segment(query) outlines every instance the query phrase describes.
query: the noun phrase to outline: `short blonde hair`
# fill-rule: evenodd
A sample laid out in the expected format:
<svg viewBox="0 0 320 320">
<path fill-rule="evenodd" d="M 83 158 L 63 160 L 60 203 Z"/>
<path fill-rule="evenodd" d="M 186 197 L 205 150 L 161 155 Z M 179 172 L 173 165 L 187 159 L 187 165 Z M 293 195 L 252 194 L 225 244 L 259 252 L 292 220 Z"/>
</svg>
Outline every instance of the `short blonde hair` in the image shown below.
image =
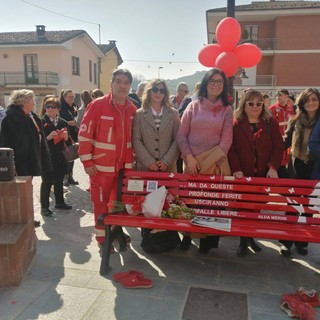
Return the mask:
<svg viewBox="0 0 320 320">
<path fill-rule="evenodd" d="M 245 108 L 246 102 L 251 100 L 251 99 L 256 97 L 262 101 L 263 102 L 263 98 L 262 93 L 258 91 L 250 88 L 244 90 L 240 100 L 238 108 L 235 110 L 234 114 L 234 118 L 238 119 L 236 120 L 241 120 L 246 117 Z M 263 103 L 262 110 L 262 111 L 259 117 L 263 119 L 268 120 L 270 119 L 272 115 L 268 107 Z"/>
<path fill-rule="evenodd" d="M 16 105 L 22 106 L 25 102 L 31 98 L 35 99 L 35 95 L 33 91 L 31 90 L 26 89 L 22 89 L 20 90 L 13 90 L 9 98 L 9 103 Z"/>
</svg>

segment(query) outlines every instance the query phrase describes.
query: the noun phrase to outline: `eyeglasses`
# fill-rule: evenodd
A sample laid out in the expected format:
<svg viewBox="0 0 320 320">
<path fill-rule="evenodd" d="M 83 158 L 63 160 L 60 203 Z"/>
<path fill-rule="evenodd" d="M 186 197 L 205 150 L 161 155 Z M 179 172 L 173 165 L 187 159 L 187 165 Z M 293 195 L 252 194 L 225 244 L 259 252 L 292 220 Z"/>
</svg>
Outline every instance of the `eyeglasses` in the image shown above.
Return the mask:
<svg viewBox="0 0 320 320">
<path fill-rule="evenodd" d="M 246 104 L 247 106 L 252 107 L 256 106 L 257 107 L 261 107 L 263 106 L 263 102 L 262 101 L 258 102 L 251 101 L 247 101 Z"/>
<path fill-rule="evenodd" d="M 211 79 L 209 80 L 209 84 L 214 85 L 220 86 L 223 85 L 224 81 L 221 79 L 217 80 Z"/>
<path fill-rule="evenodd" d="M 165 94 L 166 92 L 167 91 L 163 88 L 152 87 L 151 91 L 154 93 L 156 93 Z"/>
<path fill-rule="evenodd" d="M 57 109 L 57 106 L 53 105 L 46 105 L 45 108 L 48 109 Z"/>
<path fill-rule="evenodd" d="M 189 94 L 189 90 L 185 90 L 181 89 L 178 91 L 181 91 L 187 94 L 188 92 Z"/>
</svg>

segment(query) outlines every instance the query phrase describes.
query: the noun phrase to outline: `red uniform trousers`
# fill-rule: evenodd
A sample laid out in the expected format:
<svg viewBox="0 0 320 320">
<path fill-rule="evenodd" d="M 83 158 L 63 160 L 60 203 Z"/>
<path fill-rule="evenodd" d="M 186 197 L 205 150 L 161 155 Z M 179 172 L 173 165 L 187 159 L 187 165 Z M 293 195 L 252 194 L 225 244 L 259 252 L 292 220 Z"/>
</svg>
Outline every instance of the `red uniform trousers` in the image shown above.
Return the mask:
<svg viewBox="0 0 320 320">
<path fill-rule="evenodd" d="M 95 227 L 96 239 L 100 245 L 105 241 L 105 230 L 103 226 L 98 225 L 98 217 L 103 213 L 109 213 L 113 206 L 111 202 L 116 200 L 118 180 L 119 173 L 117 172 L 115 176 L 109 176 L 98 174 L 94 176 L 90 176 L 90 187 L 91 199 L 93 203 L 94 214 L 95 222 Z"/>
</svg>

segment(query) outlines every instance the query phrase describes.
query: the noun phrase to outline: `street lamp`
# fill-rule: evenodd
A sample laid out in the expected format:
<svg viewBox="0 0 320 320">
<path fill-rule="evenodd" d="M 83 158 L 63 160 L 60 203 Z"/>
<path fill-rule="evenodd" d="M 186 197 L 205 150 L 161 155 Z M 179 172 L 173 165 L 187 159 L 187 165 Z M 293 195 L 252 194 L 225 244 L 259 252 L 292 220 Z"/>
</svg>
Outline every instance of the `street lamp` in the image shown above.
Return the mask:
<svg viewBox="0 0 320 320">
<path fill-rule="evenodd" d="M 158 79 L 160 79 L 160 69 L 163 69 L 163 67 L 158 67 Z"/>
</svg>

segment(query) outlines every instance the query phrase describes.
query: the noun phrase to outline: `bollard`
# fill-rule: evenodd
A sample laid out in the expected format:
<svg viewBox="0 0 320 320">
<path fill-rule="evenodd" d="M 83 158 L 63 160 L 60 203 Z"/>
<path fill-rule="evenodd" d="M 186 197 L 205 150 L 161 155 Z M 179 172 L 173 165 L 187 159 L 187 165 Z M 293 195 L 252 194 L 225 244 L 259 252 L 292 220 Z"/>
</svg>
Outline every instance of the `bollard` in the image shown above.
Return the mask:
<svg viewBox="0 0 320 320">
<path fill-rule="evenodd" d="M 14 166 L 13 153 L 13 149 L 9 148 L 0 148 L 0 181 L 5 181 L 12 180 L 14 177 Z"/>
</svg>

